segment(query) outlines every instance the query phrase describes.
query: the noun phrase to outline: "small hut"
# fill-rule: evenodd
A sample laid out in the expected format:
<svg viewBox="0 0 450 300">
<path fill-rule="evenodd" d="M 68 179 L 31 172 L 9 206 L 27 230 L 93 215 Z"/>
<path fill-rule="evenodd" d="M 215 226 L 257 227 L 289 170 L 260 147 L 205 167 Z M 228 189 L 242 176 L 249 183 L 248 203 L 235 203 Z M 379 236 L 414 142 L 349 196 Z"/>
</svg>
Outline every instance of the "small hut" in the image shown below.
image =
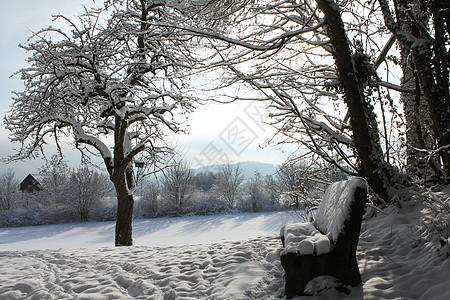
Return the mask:
<svg viewBox="0 0 450 300">
<path fill-rule="evenodd" d="M 41 179 L 39 174 L 29 174 L 20 184 L 20 190 L 23 192 L 31 193 L 39 191 L 43 190 L 42 189 L 42 187 L 40 179 Z"/>
</svg>

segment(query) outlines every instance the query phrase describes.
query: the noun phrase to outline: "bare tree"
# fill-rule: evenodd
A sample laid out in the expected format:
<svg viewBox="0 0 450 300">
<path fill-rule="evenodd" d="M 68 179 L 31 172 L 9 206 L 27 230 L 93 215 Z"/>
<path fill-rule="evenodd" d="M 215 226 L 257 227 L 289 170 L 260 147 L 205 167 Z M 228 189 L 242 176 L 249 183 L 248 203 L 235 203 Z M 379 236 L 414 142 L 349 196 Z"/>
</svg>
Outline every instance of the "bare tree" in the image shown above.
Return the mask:
<svg viewBox="0 0 450 300">
<path fill-rule="evenodd" d="M 280 165 L 277 172 L 277 179 L 279 192 L 290 200 L 290 205 L 296 209 L 303 208 L 311 208 L 313 205 L 313 199 L 309 199 L 309 193 L 311 189 L 315 187 L 316 183 L 311 176 L 316 171 L 311 169 L 311 164 L 307 165 L 304 161 L 287 160 Z"/>
<path fill-rule="evenodd" d="M 189 202 L 193 192 L 194 184 L 194 175 L 191 169 L 187 163 L 181 160 L 179 160 L 172 165 L 163 172 L 162 186 L 164 192 L 162 196 L 169 204 L 173 208 L 179 211 L 181 211 L 186 207 Z"/>
<path fill-rule="evenodd" d="M 0 210 L 11 210 L 14 208 L 15 202 L 18 196 L 19 188 L 19 183 L 16 178 L 14 172 L 10 169 L 5 169 L 0 176 Z"/>
<path fill-rule="evenodd" d="M 281 1 L 275 2 L 262 0 L 249 2 L 231 18 L 236 23 L 221 31 L 213 27 L 185 29 L 196 34 L 207 37 L 214 42 L 213 48 L 217 53 L 216 65 L 224 67 L 230 71 L 226 86 L 242 82 L 255 89 L 260 94 L 245 98 L 264 100 L 269 103 L 279 135 L 287 139 L 283 142 L 300 144 L 350 175 L 358 174 L 365 177 L 381 201 L 389 201 L 395 188 L 407 183 L 392 164 L 390 129 L 387 121 L 382 88 L 401 90 L 399 86 L 382 80 L 377 72 L 377 66 L 387 56 L 379 42 L 387 39 L 383 36 L 384 26 L 379 24 L 382 18 L 379 8 L 368 9 L 364 3 L 356 1 L 339 2 L 324 0 Z M 375 105 L 380 105 L 381 114 L 377 117 Z M 388 101 L 391 111 L 396 107 Z M 370 58 L 378 54 L 376 62 Z M 344 21 L 342 17 L 343 12 L 348 16 Z M 380 123 L 384 131 L 378 130 Z M 235 3 L 236 8 L 242 7 Z M 392 118 L 399 116 L 394 113 Z"/>
<path fill-rule="evenodd" d="M 40 192 L 40 196 L 44 198 L 47 205 L 53 205 L 58 206 L 64 196 L 65 190 L 67 186 L 70 175 L 70 170 L 66 162 L 61 159 L 58 155 L 53 155 L 50 159 L 45 162 L 43 166 L 39 169 L 40 181 L 41 186 L 42 184 L 43 191 Z"/>
<path fill-rule="evenodd" d="M 244 179 L 242 169 L 237 165 L 234 166 L 229 164 L 221 165 L 216 180 L 215 187 L 220 196 L 222 197 L 230 208 L 234 208 L 237 203 L 236 198 L 239 187 Z"/>
<path fill-rule="evenodd" d="M 257 171 L 256 170 L 252 178 L 251 177 L 247 184 L 247 189 L 249 194 L 249 198 L 248 200 L 251 207 L 252 211 L 256 212 L 257 211 L 261 211 L 266 207 L 264 207 L 266 203 L 266 194 L 264 190 L 264 187 L 262 175 Z"/>
<path fill-rule="evenodd" d="M 280 195 L 277 181 L 273 175 L 266 175 L 264 178 L 264 187 L 268 196 L 268 199 L 272 208 L 275 208 L 278 204 L 279 206 Z"/>
<path fill-rule="evenodd" d="M 81 166 L 71 174 L 68 186 L 66 192 L 66 203 L 77 211 L 80 221 L 87 221 L 92 213 L 99 204 L 108 191 L 107 185 L 105 183 L 105 179 L 98 172 L 91 170 L 86 166 Z"/>
<path fill-rule="evenodd" d="M 135 186 L 132 161 L 140 153 L 146 153 L 150 160 L 158 160 L 170 150 L 165 139 L 168 132 L 180 132 L 180 123 L 176 121 L 178 114 L 190 111 L 191 103 L 182 81 L 184 70 L 188 69 L 195 60 L 191 55 L 190 37 L 173 28 L 157 26 L 161 22 L 173 21 L 179 12 L 175 9 L 164 5 L 164 1 L 132 0 L 109 5 L 108 11 L 90 10 L 80 17 L 79 25 L 62 15 L 55 18 L 64 21 L 72 28 L 70 33 L 50 26 L 34 34 L 22 48 L 30 53 L 28 60 L 29 66 L 17 72 L 25 82 L 25 91 L 15 93 L 14 102 L 10 111 L 3 121 L 11 133 L 11 140 L 20 144 L 20 149 L 10 160 L 28 159 L 37 155 L 49 138 L 53 138 L 61 151 L 61 135 L 71 135 L 77 148 L 82 152 L 84 161 L 94 152 L 100 156 L 114 185 L 118 199 L 115 242 L 116 246 L 132 245 L 132 224 Z M 108 17 L 106 24 L 100 20 L 104 14 Z"/>
</svg>

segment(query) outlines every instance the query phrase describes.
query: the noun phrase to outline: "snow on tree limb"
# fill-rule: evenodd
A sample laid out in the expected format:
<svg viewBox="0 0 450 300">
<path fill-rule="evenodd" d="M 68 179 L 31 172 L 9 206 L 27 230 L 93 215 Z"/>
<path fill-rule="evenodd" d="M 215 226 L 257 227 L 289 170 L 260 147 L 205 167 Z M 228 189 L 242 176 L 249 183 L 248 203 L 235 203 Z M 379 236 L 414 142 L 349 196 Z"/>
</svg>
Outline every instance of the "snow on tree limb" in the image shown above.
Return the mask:
<svg viewBox="0 0 450 300">
<path fill-rule="evenodd" d="M 247 42 L 243 40 L 239 39 L 232 38 L 212 31 L 201 30 L 197 28 L 187 27 L 172 25 L 161 24 L 161 26 L 173 27 L 179 29 L 201 36 L 215 39 L 219 40 L 235 45 L 241 46 L 252 50 L 263 51 L 276 50 L 280 48 L 292 38 L 303 34 L 315 31 L 319 28 L 323 26 L 323 22 L 310 27 L 300 29 L 283 33 L 278 36 L 274 37 L 269 40 L 260 42 L 259 44 Z"/>
<path fill-rule="evenodd" d="M 113 157 L 109 149 L 105 143 L 104 143 L 99 139 L 91 135 L 86 134 L 81 124 L 76 122 L 77 121 L 72 118 L 71 126 L 73 129 L 74 133 L 74 137 L 76 144 L 81 143 L 83 143 L 92 146 L 97 150 L 99 151 L 102 157 L 105 161 L 107 160 L 111 161 L 112 157 Z"/>
<path fill-rule="evenodd" d="M 117 139 L 113 148 L 121 148 L 120 141 L 125 141 L 125 134 L 135 146 L 115 153 L 123 153 L 129 155 L 122 160 L 130 162 L 136 154 L 147 149 L 167 151 L 163 148 L 152 145 L 159 139 L 163 138 L 165 128 L 176 133 L 180 130 L 180 125 L 174 120 L 179 111 L 191 110 L 188 96 L 182 96 L 174 75 L 176 71 L 187 66 L 186 62 L 191 54 L 182 52 L 186 49 L 186 37 L 175 38 L 173 29 L 168 30 L 153 24 L 161 17 L 155 9 L 163 9 L 163 1 L 159 5 L 146 7 L 149 20 L 143 20 L 138 6 L 133 8 L 136 13 L 131 13 L 131 7 L 124 14 L 119 10 L 112 14 L 108 24 L 100 24 L 101 9 L 93 12 L 87 11 L 78 24 L 64 16 L 58 15 L 54 18 L 66 21 L 72 30 L 71 34 L 60 29 L 51 27 L 45 28 L 33 34 L 25 45 L 20 46 L 31 54 L 28 60 L 29 66 L 18 71 L 13 75 L 20 75 L 26 86 L 25 91 L 16 93 L 13 106 L 5 120 L 8 129 L 12 131 L 11 140 L 21 144 L 21 150 L 12 159 L 23 159 L 33 155 L 45 142 L 47 136 L 54 135 L 56 140 L 60 131 L 69 129 L 77 145 L 85 144 L 93 147 L 99 152 L 110 168 L 114 167 L 113 154 L 105 141 L 116 132 Z M 137 123 L 144 132 L 143 137 L 127 134 Z M 148 40 L 148 48 L 139 48 L 139 41 Z M 142 23 L 146 23 L 145 27 L 134 26 Z"/>
</svg>

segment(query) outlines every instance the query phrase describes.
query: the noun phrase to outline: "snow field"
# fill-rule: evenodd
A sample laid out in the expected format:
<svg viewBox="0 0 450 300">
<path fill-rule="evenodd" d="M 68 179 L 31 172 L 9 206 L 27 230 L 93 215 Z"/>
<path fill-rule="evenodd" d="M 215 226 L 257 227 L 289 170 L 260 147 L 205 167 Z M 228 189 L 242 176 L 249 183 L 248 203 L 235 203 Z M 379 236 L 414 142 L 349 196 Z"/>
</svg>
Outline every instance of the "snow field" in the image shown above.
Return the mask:
<svg viewBox="0 0 450 300">
<path fill-rule="evenodd" d="M 279 290 L 282 278 L 281 270 L 277 269 L 277 257 L 273 256 L 272 260 L 266 260 L 267 254 L 278 247 L 279 239 L 274 235 L 269 238 L 255 238 L 251 240 L 204 245 L 194 245 L 179 247 L 152 247 L 138 246 L 127 248 L 106 248 L 78 250 L 34 251 L 22 255 L 12 252 L 2 254 L 2 282 L 0 292 L 2 299 L 174 299 L 247 299 L 252 298 L 267 299 L 267 292 L 271 294 Z"/>
<path fill-rule="evenodd" d="M 243 214 L 140 220 L 134 222 L 135 247 L 112 247 L 114 235 L 114 223 L 83 223 L 0 229 L 0 299 L 184 299 L 244 299 L 253 298 L 266 299 L 274 293 L 282 294 L 282 273 L 277 252 L 281 243 L 276 233 L 285 222 L 299 220 L 295 213 L 276 212 L 268 213 Z"/>
<path fill-rule="evenodd" d="M 33 234 L 27 235 L 25 228 L 0 229 L 0 299 L 194 299 L 281 299 L 283 292 L 283 271 L 279 261 L 281 246 L 278 233 L 283 223 L 295 221 L 295 216 L 287 213 L 262 213 L 199 217 L 189 217 L 168 219 L 142 220 L 135 223 L 135 246 L 116 248 L 102 244 L 111 243 L 113 226 L 107 223 L 77 224 L 61 226 L 28 228 Z M 423 237 L 423 227 L 420 219 L 423 208 L 421 199 L 413 199 L 400 209 L 392 208 L 364 221 L 357 253 L 359 266 L 364 285 L 352 288 L 349 296 L 334 290 L 331 280 L 315 283 L 323 289 L 320 296 L 293 298 L 297 300 L 341 299 L 397 299 L 450 300 L 450 260 L 438 255 L 434 244 Z M 60 238 L 67 243 L 66 249 L 54 250 L 32 250 L 33 246 L 55 249 L 61 248 Z M 88 246 L 88 249 L 71 249 L 77 244 Z M 176 245 L 169 245 L 177 239 Z"/>
<path fill-rule="evenodd" d="M 228 241 L 244 240 L 253 237 L 264 236 L 278 233 L 281 227 L 287 222 L 299 222 L 299 215 L 294 212 L 267 212 L 263 213 L 246 213 L 206 216 L 189 216 L 177 218 L 137 219 L 133 223 L 134 246 L 172 246 L 190 244 L 201 244 Z M 0 228 L 0 251 L 31 250 L 90 248 L 107 247 L 114 246 L 114 240 L 115 222 L 92 222 L 90 223 L 78 223 L 10 228 Z"/>
</svg>

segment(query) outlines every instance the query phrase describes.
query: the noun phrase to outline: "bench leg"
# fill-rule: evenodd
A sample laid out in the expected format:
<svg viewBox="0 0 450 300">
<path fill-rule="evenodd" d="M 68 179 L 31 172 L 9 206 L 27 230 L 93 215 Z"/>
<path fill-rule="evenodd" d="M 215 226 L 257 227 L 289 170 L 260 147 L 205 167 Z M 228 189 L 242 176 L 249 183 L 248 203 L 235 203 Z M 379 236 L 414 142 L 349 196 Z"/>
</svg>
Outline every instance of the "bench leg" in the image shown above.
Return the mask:
<svg viewBox="0 0 450 300">
<path fill-rule="evenodd" d="M 298 296 L 304 295 L 304 291 L 307 284 L 307 283 L 311 280 L 301 276 L 300 274 L 296 274 L 292 272 L 290 272 L 285 274 L 285 296 L 289 299 L 293 298 L 295 296 L 300 295 Z"/>
<path fill-rule="evenodd" d="M 339 271 L 337 272 L 336 277 L 338 277 L 342 282 L 342 283 L 354 286 L 358 285 L 362 283 L 362 281 L 357 262 L 356 257 L 352 259 L 351 258 L 349 265 L 345 267 L 341 267 Z"/>
<path fill-rule="evenodd" d="M 305 288 L 309 281 L 319 276 L 327 274 L 327 267 L 328 255 L 320 256 L 299 256 L 293 253 L 289 253 L 280 257 L 282 265 L 285 271 L 285 296 L 289 299 L 297 295 L 305 295 L 304 292 Z"/>
</svg>

